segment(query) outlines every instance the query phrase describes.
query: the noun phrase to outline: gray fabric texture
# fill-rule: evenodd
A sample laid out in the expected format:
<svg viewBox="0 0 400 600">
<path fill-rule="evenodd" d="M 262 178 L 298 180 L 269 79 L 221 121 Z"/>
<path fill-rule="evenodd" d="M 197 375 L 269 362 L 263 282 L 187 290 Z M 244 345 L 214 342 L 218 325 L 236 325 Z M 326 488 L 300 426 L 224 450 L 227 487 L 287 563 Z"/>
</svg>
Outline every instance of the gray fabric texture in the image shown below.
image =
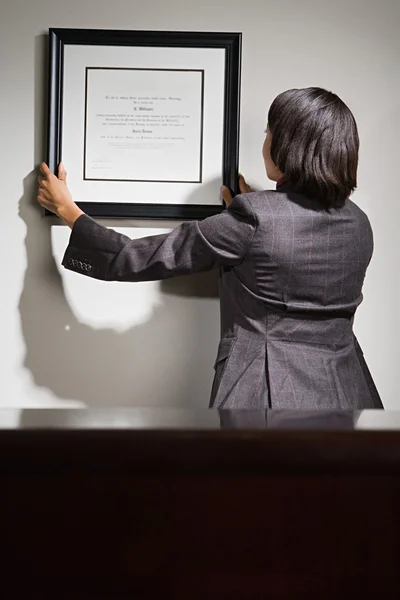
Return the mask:
<svg viewBox="0 0 400 600">
<path fill-rule="evenodd" d="M 276 191 L 265 191 L 236 196 L 229 208 L 220 214 L 201 221 L 185 222 L 170 233 L 133 240 L 99 224 L 85 214 L 75 223 L 63 262 L 64 267 L 101 280 L 136 281 L 156 280 L 218 268 L 220 272 L 221 339 L 217 353 L 210 406 L 220 408 L 265 409 L 351 409 L 382 408 L 382 404 L 353 331 L 354 314 L 361 301 L 364 277 L 373 252 L 373 235 L 367 215 L 349 199 L 341 209 L 321 210 L 309 198 L 293 193 L 286 183 Z"/>
</svg>

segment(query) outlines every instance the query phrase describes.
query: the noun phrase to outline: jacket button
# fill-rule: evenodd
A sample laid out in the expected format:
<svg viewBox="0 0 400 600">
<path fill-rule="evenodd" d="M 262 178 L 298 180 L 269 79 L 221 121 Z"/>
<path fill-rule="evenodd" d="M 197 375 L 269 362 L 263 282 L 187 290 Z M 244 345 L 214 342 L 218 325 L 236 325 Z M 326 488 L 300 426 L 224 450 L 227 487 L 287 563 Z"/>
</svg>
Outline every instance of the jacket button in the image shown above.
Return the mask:
<svg viewBox="0 0 400 600">
<path fill-rule="evenodd" d="M 74 259 L 70 258 L 68 260 L 68 265 L 71 266 L 73 265 L 73 260 Z"/>
</svg>

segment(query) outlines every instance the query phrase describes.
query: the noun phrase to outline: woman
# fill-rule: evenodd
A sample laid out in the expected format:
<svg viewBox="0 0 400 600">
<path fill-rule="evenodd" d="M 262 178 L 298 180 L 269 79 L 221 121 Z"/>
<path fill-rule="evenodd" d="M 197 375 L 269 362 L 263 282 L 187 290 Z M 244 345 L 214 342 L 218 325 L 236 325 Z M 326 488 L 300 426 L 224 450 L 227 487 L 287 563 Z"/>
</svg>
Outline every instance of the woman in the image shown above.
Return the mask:
<svg viewBox="0 0 400 600">
<path fill-rule="evenodd" d="M 267 408 L 342 409 L 383 408 L 353 331 L 353 318 L 362 298 L 362 286 L 373 249 L 373 237 L 368 218 L 349 198 L 356 186 L 359 141 L 355 120 L 349 109 L 336 95 L 318 88 L 290 90 L 278 96 L 270 108 L 263 155 L 268 177 L 277 183 L 277 190 L 251 193 L 243 178 L 239 177 L 240 194 L 233 199 L 228 189 L 221 188 L 228 210 L 200 222 L 185 222 L 170 233 L 132 240 L 95 222 L 75 205 L 66 185 L 66 174 L 61 164 L 58 179 L 43 162 L 38 197 L 40 204 L 62 218 L 73 229 L 63 262 L 65 268 L 102 280 L 135 281 L 156 280 L 184 274 L 220 268 L 220 284 L 222 335 L 218 350 L 210 406 L 221 408 Z"/>
</svg>

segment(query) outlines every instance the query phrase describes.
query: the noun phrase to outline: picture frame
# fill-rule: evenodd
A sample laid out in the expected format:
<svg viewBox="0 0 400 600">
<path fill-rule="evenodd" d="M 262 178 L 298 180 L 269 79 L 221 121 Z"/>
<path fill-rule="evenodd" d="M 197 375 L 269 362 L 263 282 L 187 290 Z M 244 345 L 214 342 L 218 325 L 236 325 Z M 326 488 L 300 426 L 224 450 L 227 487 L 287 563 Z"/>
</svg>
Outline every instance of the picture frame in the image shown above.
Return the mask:
<svg viewBox="0 0 400 600">
<path fill-rule="evenodd" d="M 239 143 L 241 56 L 241 33 L 142 31 L 51 28 L 49 32 L 49 76 L 48 165 L 55 174 L 62 160 L 68 172 L 68 183 L 74 199 L 83 211 L 94 217 L 142 219 L 201 219 L 221 212 L 224 206 L 218 190 L 222 184 L 230 188 L 233 194 L 237 193 Z"/>
</svg>

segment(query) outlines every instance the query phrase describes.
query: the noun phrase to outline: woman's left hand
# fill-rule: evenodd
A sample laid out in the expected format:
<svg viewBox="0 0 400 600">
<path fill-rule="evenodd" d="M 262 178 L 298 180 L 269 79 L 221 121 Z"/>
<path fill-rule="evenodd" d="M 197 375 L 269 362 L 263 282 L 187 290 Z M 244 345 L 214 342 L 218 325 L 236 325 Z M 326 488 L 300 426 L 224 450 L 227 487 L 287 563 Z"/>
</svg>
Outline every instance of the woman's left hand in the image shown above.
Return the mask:
<svg viewBox="0 0 400 600">
<path fill-rule="evenodd" d="M 239 174 L 238 177 L 239 190 L 240 194 L 246 194 L 251 192 L 251 188 L 246 182 L 242 174 Z M 222 197 L 227 207 L 231 204 L 232 200 L 233 200 L 232 195 L 228 187 L 222 185 L 221 192 Z"/>
<path fill-rule="evenodd" d="M 58 178 L 52 173 L 47 164 L 43 162 L 40 166 L 39 185 L 37 200 L 43 207 L 61 218 L 71 227 L 79 216 L 83 213 L 74 202 L 66 183 L 66 172 L 62 162 L 58 167 Z"/>
</svg>

